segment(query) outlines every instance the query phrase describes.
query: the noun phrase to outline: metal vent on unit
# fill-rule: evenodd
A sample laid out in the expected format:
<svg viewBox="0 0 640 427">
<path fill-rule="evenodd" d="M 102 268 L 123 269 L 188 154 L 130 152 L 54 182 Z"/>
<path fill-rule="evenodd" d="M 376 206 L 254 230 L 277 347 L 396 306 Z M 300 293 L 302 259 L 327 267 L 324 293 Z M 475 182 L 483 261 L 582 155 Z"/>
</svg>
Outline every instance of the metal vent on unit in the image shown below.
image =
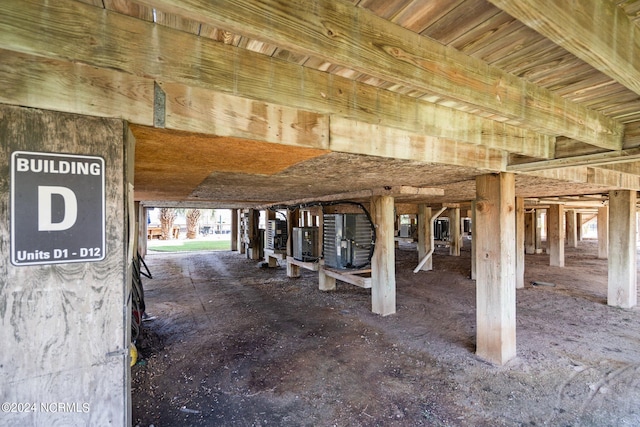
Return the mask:
<svg viewBox="0 0 640 427">
<path fill-rule="evenodd" d="M 447 241 L 449 238 L 449 218 L 439 218 L 435 221 L 434 228 L 434 239 L 440 241 Z"/>
<path fill-rule="evenodd" d="M 318 227 L 293 227 L 293 257 L 297 260 L 306 262 L 311 261 L 315 261 L 319 258 L 318 247 L 318 239 L 319 231 Z"/>
<path fill-rule="evenodd" d="M 324 236 L 323 243 L 323 253 L 326 266 L 339 269 L 355 268 L 359 268 L 363 267 L 369 263 L 369 257 L 372 244 L 372 230 L 369 220 L 365 214 L 325 214 L 323 217 Z"/>
<path fill-rule="evenodd" d="M 287 226 L 286 221 L 277 219 L 269 220 L 268 223 L 266 233 L 266 248 L 272 250 L 285 250 L 287 241 Z"/>
</svg>

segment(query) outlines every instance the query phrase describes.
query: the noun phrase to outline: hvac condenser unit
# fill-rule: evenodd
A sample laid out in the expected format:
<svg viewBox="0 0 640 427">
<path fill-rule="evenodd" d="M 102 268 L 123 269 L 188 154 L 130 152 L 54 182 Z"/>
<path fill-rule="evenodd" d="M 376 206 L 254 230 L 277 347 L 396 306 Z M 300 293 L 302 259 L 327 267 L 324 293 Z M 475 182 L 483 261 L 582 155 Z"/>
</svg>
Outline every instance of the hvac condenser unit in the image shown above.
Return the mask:
<svg viewBox="0 0 640 427">
<path fill-rule="evenodd" d="M 318 249 L 318 236 L 319 232 L 317 227 L 293 227 L 293 257 L 297 260 L 306 262 L 311 261 L 315 261 L 319 258 Z"/>
<path fill-rule="evenodd" d="M 449 218 L 439 218 L 435 220 L 434 229 L 434 239 L 440 241 L 447 241 L 449 238 Z"/>
<path fill-rule="evenodd" d="M 272 250 L 285 250 L 287 241 L 287 226 L 286 221 L 277 219 L 268 221 L 266 233 L 266 248 Z"/>
<path fill-rule="evenodd" d="M 325 214 L 323 217 L 324 234 L 323 245 L 323 253 L 326 266 L 339 269 L 358 268 L 363 267 L 369 263 L 369 258 L 372 247 L 372 231 L 370 223 L 365 214 Z"/>
</svg>

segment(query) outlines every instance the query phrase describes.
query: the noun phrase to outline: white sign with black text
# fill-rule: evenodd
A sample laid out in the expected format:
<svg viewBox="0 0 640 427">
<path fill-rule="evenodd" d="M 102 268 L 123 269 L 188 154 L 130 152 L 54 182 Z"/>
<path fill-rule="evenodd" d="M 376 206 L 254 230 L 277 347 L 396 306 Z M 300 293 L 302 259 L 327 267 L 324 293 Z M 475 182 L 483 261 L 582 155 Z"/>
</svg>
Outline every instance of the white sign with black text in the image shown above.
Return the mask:
<svg viewBox="0 0 640 427">
<path fill-rule="evenodd" d="M 105 258 L 105 163 L 103 158 L 95 156 L 17 151 L 12 153 L 11 173 L 11 263 L 17 266 L 41 264 L 99 261 Z"/>
</svg>

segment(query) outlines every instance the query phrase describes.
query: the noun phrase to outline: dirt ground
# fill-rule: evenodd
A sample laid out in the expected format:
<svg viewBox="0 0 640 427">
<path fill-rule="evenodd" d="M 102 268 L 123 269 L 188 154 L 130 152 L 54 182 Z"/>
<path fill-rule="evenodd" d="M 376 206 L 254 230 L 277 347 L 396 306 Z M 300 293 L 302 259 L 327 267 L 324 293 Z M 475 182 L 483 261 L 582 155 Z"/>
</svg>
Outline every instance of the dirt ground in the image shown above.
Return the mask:
<svg viewBox="0 0 640 427">
<path fill-rule="evenodd" d="M 145 323 L 139 345 L 141 360 L 132 369 L 133 422 L 139 426 L 602 426 L 640 426 L 640 309 L 622 309 L 606 306 L 606 260 L 596 259 L 597 247 L 594 241 L 581 241 L 577 249 L 566 248 L 566 268 L 548 267 L 548 254 L 526 256 L 525 289 L 517 290 L 517 358 L 503 367 L 489 364 L 475 356 L 475 284 L 470 279 L 470 246 L 464 246 L 461 257 L 448 256 L 448 249 L 439 249 L 434 256 L 434 271 L 412 273 L 418 260 L 415 249 L 403 246 L 396 251 L 397 313 L 384 318 L 371 313 L 370 291 L 339 282 L 336 292 L 319 292 L 317 273 L 303 270 L 301 278 L 286 278 L 286 268 L 265 269 L 234 251 L 182 254 L 149 254 L 146 259 L 154 279 L 144 279 L 147 312 L 153 317 Z M 529 285 L 535 280 L 553 283 L 555 287 Z"/>
</svg>

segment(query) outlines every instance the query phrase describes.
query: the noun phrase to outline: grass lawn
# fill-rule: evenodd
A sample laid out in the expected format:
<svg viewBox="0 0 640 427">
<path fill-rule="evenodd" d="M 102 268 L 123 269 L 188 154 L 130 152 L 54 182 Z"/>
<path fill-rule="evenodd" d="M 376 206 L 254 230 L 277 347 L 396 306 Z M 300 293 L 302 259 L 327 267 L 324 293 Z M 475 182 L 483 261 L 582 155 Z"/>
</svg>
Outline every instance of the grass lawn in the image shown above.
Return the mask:
<svg viewBox="0 0 640 427">
<path fill-rule="evenodd" d="M 148 246 L 148 251 L 167 252 L 201 251 L 212 250 L 210 251 L 219 250 L 231 250 L 231 244 L 230 240 L 179 240 L 177 241 L 162 241 L 161 243 L 156 241 Z"/>
</svg>

